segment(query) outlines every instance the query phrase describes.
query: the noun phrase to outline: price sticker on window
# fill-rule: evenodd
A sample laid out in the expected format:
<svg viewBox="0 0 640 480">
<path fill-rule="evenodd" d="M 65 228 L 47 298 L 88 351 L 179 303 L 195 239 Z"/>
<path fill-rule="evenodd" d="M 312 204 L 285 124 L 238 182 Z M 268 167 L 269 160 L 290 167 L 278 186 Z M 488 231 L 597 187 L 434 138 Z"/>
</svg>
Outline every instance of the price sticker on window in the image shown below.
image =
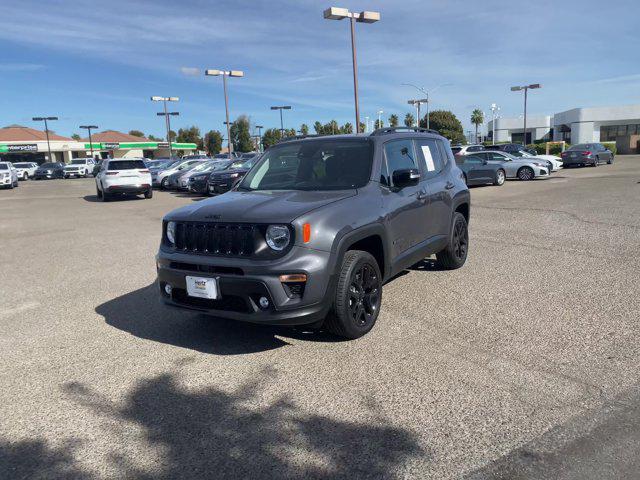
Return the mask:
<svg viewBox="0 0 640 480">
<path fill-rule="evenodd" d="M 426 165 L 427 171 L 430 172 L 435 171 L 435 166 L 434 162 L 429 146 L 425 145 L 424 144 L 421 148 Z"/>
</svg>

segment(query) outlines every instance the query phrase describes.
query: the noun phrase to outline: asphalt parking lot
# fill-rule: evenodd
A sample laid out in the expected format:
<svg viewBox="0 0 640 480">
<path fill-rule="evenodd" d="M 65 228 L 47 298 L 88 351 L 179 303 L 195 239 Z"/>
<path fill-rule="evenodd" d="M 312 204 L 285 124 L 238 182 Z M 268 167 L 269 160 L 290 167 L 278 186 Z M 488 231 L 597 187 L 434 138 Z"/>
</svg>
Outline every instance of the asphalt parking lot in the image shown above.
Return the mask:
<svg viewBox="0 0 640 480">
<path fill-rule="evenodd" d="M 550 179 L 473 188 L 469 260 L 460 271 L 439 271 L 427 260 L 385 285 L 381 315 L 373 331 L 357 341 L 339 341 L 321 332 L 246 325 L 163 308 L 156 299 L 154 257 L 165 212 L 198 199 L 183 194 L 156 192 L 154 198 L 97 203 L 93 179 L 21 182 L 19 189 L 0 191 L 0 343 L 0 478 L 462 478 L 483 479 L 558 478 L 637 478 L 640 471 L 640 330 L 640 157 L 618 157 L 614 165 L 560 171 Z"/>
</svg>

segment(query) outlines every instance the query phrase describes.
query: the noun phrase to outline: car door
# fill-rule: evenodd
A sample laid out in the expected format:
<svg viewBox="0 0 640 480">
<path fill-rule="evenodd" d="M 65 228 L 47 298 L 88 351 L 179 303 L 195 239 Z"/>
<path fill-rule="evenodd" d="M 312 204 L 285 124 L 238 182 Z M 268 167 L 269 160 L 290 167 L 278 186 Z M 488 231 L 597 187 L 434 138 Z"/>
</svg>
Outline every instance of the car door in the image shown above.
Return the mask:
<svg viewBox="0 0 640 480">
<path fill-rule="evenodd" d="M 391 242 L 391 254 L 394 260 L 421 241 L 427 237 L 427 195 L 424 191 L 424 185 L 419 184 L 398 189 L 393 183 L 393 171 L 405 169 L 420 169 L 416 160 L 414 145 L 410 138 L 387 141 L 383 146 L 383 156 L 381 176 L 381 184 L 383 211 L 387 212 L 386 216 L 387 228 Z"/>
<path fill-rule="evenodd" d="M 471 185 L 473 184 L 482 183 L 482 176 L 481 167 L 486 160 L 485 160 L 478 155 L 470 155 L 465 157 L 464 162 L 464 169 L 467 179 L 467 184 Z"/>
<path fill-rule="evenodd" d="M 454 185 L 445 174 L 445 166 L 449 161 L 444 145 L 437 138 L 414 138 L 419 162 L 422 172 L 421 183 L 426 191 L 428 196 L 426 229 L 427 227 L 427 238 L 432 238 L 439 235 L 448 235 L 450 225 L 452 200 L 451 193 Z"/>
</svg>

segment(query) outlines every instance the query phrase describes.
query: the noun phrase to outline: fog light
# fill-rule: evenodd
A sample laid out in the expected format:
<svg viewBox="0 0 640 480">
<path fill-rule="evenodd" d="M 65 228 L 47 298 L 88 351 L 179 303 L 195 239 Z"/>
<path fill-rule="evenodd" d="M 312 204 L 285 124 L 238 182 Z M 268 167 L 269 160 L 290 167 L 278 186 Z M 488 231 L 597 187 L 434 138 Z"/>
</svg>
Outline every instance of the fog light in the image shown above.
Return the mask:
<svg viewBox="0 0 640 480">
<path fill-rule="evenodd" d="M 165 284 L 164 291 L 165 289 L 166 294 L 170 296 L 172 292 L 172 286 L 168 284 Z"/>
<path fill-rule="evenodd" d="M 265 297 L 260 297 L 259 302 L 261 308 L 265 309 L 269 307 L 269 300 Z"/>
</svg>

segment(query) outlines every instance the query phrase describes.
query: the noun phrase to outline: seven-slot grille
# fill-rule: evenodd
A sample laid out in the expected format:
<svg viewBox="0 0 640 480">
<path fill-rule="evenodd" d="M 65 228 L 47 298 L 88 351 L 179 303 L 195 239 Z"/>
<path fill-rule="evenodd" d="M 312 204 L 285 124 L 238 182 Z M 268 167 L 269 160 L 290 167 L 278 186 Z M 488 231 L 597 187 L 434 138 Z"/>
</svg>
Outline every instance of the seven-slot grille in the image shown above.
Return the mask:
<svg viewBox="0 0 640 480">
<path fill-rule="evenodd" d="M 176 224 L 176 249 L 188 252 L 227 256 L 250 256 L 254 251 L 254 242 L 256 226 L 244 224 L 210 223 L 180 223 Z"/>
</svg>

